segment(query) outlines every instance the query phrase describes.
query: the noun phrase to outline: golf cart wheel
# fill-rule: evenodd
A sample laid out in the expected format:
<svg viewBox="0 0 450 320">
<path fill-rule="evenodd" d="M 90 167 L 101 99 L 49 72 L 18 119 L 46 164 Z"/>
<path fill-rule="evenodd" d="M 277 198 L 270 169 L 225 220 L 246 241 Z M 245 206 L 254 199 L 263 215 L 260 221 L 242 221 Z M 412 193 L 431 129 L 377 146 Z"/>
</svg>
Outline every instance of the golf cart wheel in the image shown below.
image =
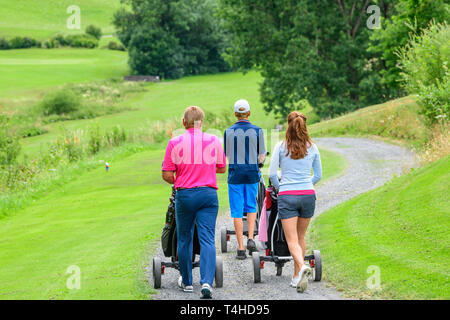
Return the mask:
<svg viewBox="0 0 450 320">
<path fill-rule="evenodd" d="M 277 267 L 276 276 L 281 276 L 282 274 L 282 266 L 280 265 L 275 266 Z"/>
<path fill-rule="evenodd" d="M 216 261 L 215 280 L 215 284 L 216 288 L 222 288 L 223 286 L 223 262 L 222 257 L 218 256 L 216 256 Z"/>
<path fill-rule="evenodd" d="M 322 275 L 322 262 L 321 255 L 319 250 L 313 250 L 314 260 L 314 281 L 321 281 Z"/>
<path fill-rule="evenodd" d="M 224 225 L 224 227 L 221 227 L 220 231 L 221 247 L 221 251 L 222 253 L 226 253 L 227 251 L 227 229 Z"/>
<path fill-rule="evenodd" d="M 259 252 L 254 252 L 252 256 L 253 263 L 254 277 L 254 283 L 260 283 L 261 281 L 261 263 L 260 259 Z"/>
<path fill-rule="evenodd" d="M 161 259 L 158 257 L 154 257 L 153 260 L 153 272 L 154 288 L 157 289 L 161 288 Z"/>
</svg>

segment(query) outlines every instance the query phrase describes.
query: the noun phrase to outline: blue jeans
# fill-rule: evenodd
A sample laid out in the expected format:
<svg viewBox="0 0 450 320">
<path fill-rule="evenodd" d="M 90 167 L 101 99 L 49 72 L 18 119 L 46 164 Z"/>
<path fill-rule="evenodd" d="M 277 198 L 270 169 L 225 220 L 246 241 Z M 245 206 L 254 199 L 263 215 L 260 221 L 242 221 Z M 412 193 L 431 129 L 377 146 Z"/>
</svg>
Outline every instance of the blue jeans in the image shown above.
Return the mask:
<svg viewBox="0 0 450 320">
<path fill-rule="evenodd" d="M 215 228 L 219 205 L 218 202 L 217 192 L 214 188 L 204 187 L 205 188 L 182 189 L 177 191 L 175 201 L 178 250 L 177 250 L 181 276 L 185 285 L 192 285 L 192 265 L 194 228 L 196 223 L 200 246 L 200 284 L 207 283 L 212 286 L 215 276 L 216 258 L 215 235 Z"/>
</svg>

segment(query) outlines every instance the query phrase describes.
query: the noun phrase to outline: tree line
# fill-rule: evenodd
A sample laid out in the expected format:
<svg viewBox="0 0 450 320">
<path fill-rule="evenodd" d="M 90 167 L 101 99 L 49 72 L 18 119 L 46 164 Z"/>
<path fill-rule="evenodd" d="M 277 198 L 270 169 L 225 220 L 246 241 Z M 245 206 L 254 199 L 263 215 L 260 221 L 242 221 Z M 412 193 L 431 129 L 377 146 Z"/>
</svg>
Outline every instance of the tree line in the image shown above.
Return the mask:
<svg viewBox="0 0 450 320">
<path fill-rule="evenodd" d="M 158 75 L 163 78 L 177 78 L 188 75 L 222 72 L 232 70 L 248 71 L 254 69 L 260 71 L 263 81 L 260 88 L 261 98 L 267 112 L 272 112 L 281 117 L 302 105 L 306 99 L 321 118 L 333 117 L 363 107 L 405 95 L 407 91 L 402 75 L 401 50 L 433 22 L 440 23 L 450 20 L 449 4 L 444 0 L 242 0 L 123 0 L 130 9 L 122 9 L 115 14 L 114 22 L 120 39 L 128 49 L 130 66 L 133 73 Z M 366 23 L 370 16 L 366 8 L 376 4 L 380 17 L 380 26 L 377 30 L 368 28 Z"/>
</svg>

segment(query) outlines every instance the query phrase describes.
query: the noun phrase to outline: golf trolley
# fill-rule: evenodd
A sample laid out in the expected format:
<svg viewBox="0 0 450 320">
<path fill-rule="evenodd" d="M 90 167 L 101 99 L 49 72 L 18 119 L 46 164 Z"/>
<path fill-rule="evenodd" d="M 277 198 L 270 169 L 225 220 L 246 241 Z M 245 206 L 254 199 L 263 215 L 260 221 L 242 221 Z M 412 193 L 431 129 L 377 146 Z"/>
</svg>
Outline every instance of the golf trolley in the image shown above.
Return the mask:
<svg viewBox="0 0 450 320">
<path fill-rule="evenodd" d="M 274 262 L 276 266 L 276 275 L 281 276 L 284 265 L 293 259 L 290 253 L 283 230 L 281 220 L 278 215 L 277 201 L 278 195 L 275 189 L 270 184 L 266 191 L 266 209 L 268 213 L 270 212 L 268 224 L 268 241 L 264 244 L 267 246 L 265 256 L 260 256 L 259 252 L 253 252 L 252 258 L 254 275 L 254 282 L 257 283 L 261 282 L 261 271 L 264 267 L 264 262 Z M 322 273 L 322 264 L 321 255 L 319 250 L 313 250 L 312 254 L 304 256 L 305 264 L 307 261 L 313 271 L 312 278 L 315 281 L 321 281 Z"/>
<path fill-rule="evenodd" d="M 170 198 L 170 203 L 166 215 L 166 223 L 161 238 L 161 244 L 165 257 L 170 257 L 170 262 L 162 260 L 159 256 L 154 256 L 152 266 L 153 284 L 154 288 L 157 289 L 161 288 L 161 280 L 162 276 L 165 272 L 165 268 L 173 268 L 177 270 L 180 270 L 177 254 L 177 239 L 175 215 L 175 199 L 176 191 L 174 187 L 172 187 L 172 194 Z M 215 285 L 218 289 L 223 286 L 223 261 L 220 256 L 216 256 Z M 196 225 L 194 231 L 193 249 L 192 268 L 200 267 L 200 261 L 196 260 L 196 255 L 200 255 L 200 247 Z"/>
</svg>

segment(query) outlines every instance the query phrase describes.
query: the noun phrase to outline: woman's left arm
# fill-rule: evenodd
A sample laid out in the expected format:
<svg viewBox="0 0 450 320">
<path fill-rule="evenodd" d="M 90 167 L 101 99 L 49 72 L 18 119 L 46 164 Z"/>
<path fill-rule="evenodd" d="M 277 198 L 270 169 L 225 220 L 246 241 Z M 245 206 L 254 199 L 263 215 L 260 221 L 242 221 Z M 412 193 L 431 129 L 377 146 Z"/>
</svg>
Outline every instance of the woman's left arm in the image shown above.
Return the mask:
<svg viewBox="0 0 450 320">
<path fill-rule="evenodd" d="M 318 149 L 316 145 L 314 145 L 315 151 L 316 151 L 312 165 L 313 171 L 313 175 L 312 182 L 314 186 L 317 182 L 319 182 L 322 177 L 322 168 L 320 154 Z"/>
</svg>

